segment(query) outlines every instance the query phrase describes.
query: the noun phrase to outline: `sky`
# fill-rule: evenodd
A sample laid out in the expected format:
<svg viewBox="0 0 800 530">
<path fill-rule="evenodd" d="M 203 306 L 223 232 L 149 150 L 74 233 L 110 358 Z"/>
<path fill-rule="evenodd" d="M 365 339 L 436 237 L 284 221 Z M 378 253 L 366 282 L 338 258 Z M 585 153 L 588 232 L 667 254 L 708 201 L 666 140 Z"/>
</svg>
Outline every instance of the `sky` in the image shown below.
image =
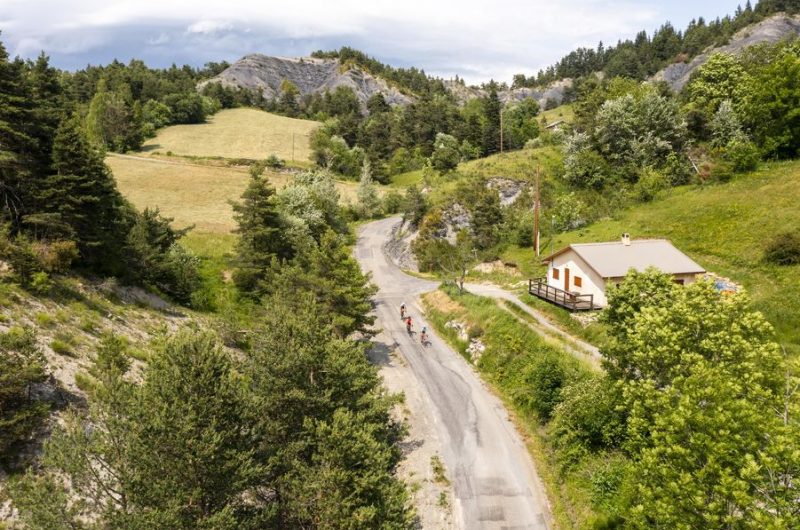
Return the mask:
<svg viewBox="0 0 800 530">
<path fill-rule="evenodd" d="M 576 47 L 615 44 L 618 39 L 632 38 L 641 28 L 650 32 L 669 19 L 679 30 L 698 15 L 713 19 L 735 11 L 736 0 L 673 1 L 651 0 L 311 0 L 0 0 L 0 39 L 13 57 L 33 58 L 44 50 L 56 67 L 72 70 L 91 64 L 105 64 L 116 58 L 124 62 L 136 57 L 157 68 L 175 63 L 200 66 L 210 61 L 234 61 L 249 52 L 281 56 L 305 56 L 315 50 L 352 46 L 394 66 L 416 66 L 433 75 L 448 78 L 457 75 L 474 84 L 494 79 L 508 82 L 515 73 L 531 74 L 551 64 Z"/>
</svg>

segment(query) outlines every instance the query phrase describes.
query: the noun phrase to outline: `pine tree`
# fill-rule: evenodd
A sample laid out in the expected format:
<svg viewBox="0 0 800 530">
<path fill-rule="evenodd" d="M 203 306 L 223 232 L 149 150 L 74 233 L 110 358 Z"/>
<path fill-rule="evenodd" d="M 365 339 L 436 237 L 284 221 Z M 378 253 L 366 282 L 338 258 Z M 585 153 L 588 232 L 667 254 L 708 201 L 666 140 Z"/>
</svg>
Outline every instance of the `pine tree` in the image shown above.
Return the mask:
<svg viewBox="0 0 800 530">
<path fill-rule="evenodd" d="M 151 519 L 148 511 L 156 511 L 167 525 L 150 526 L 180 528 L 239 528 L 248 513 L 242 510 L 246 493 L 262 475 L 253 458 L 254 432 L 248 401 L 240 378 L 235 375 L 232 360 L 212 332 L 186 328 L 166 340 L 153 354 L 143 384 L 137 395 L 131 415 L 132 424 L 130 451 L 131 480 L 128 489 L 131 502 L 140 508 L 136 520 L 144 528 Z"/>
<path fill-rule="evenodd" d="M 19 444 L 26 442 L 30 436 L 40 425 L 47 413 L 48 407 L 44 402 L 31 400 L 30 395 L 30 385 L 43 382 L 46 377 L 44 369 L 44 358 L 36 343 L 36 338 L 32 331 L 13 327 L 11 330 L 0 335 L 0 463 L 5 463 L 14 457 Z"/>
<path fill-rule="evenodd" d="M 254 499 L 253 487 L 263 476 L 253 457 L 256 421 L 239 377 L 234 373 L 232 361 L 212 333 L 186 328 L 167 338 L 152 353 L 141 385 L 128 382 L 125 376 L 130 366 L 124 341 L 110 337 L 104 339 L 92 372 L 97 384 L 91 393 L 88 417 L 70 410 L 44 450 L 44 473 L 39 476 L 30 473 L 10 490 L 14 503 L 33 528 L 85 528 L 77 514 L 82 506 L 96 518 L 97 528 L 136 528 L 215 529 L 264 527 L 261 512 L 267 504 L 245 506 L 246 499 Z M 37 526 L 55 520 L 59 526 Z M 70 491 L 65 488 L 63 477 L 69 479 Z"/>
<path fill-rule="evenodd" d="M 45 211 L 59 215 L 61 221 L 73 229 L 83 265 L 99 272 L 117 273 L 122 265 L 121 252 L 130 223 L 130 208 L 117 189 L 116 184 L 100 153 L 91 145 L 82 129 L 79 118 L 75 116 L 63 121 L 56 134 L 53 149 L 53 168 L 56 173 L 48 179 L 46 189 L 42 190 L 39 196 Z"/>
<path fill-rule="evenodd" d="M 406 494 L 393 473 L 401 457 L 395 444 L 401 433 L 401 426 L 392 421 L 389 411 L 395 400 L 382 391 L 379 376 L 364 354 L 363 345 L 356 341 L 338 338 L 327 320 L 327 307 L 317 303 L 311 293 L 295 291 L 291 297 L 279 292 L 265 301 L 269 311 L 246 359 L 245 373 L 260 412 L 263 440 L 260 453 L 269 463 L 265 481 L 275 493 L 279 528 L 303 528 L 398 529 L 411 527 Z"/>
<path fill-rule="evenodd" d="M 43 53 L 37 57 L 36 61 L 28 64 L 28 76 L 31 89 L 31 99 L 34 104 L 33 120 L 31 124 L 31 136 L 36 139 L 38 146 L 36 157 L 36 175 L 50 175 L 52 163 L 52 151 L 54 138 L 60 122 L 64 108 L 63 90 L 60 82 L 58 70 L 50 66 L 48 57 Z"/>
<path fill-rule="evenodd" d="M 19 61 L 10 62 L 5 47 L 0 42 L 0 200 L 2 200 L 2 221 L 11 221 L 15 230 L 19 228 L 19 223 L 26 207 L 30 207 L 32 190 L 27 186 L 31 171 L 36 165 L 33 156 L 37 151 L 36 139 L 31 136 L 26 128 L 33 120 L 33 109 L 28 87 L 23 75 L 23 64 Z"/>
<path fill-rule="evenodd" d="M 489 83 L 488 94 L 483 102 L 483 113 L 484 117 L 483 132 L 483 150 L 486 155 L 492 154 L 499 151 L 500 147 L 500 115 L 502 106 L 497 91 L 497 84 L 493 81 Z"/>
<path fill-rule="evenodd" d="M 260 284 L 266 277 L 274 259 L 285 259 L 291 257 L 292 251 L 283 233 L 283 221 L 276 204 L 274 187 L 256 171 L 251 176 L 250 183 L 241 198 L 241 202 L 232 203 L 234 218 L 238 225 L 236 232 L 240 235 L 236 247 L 235 270 L 233 276 L 235 283 L 242 293 L 257 294 L 261 291 Z"/>
</svg>

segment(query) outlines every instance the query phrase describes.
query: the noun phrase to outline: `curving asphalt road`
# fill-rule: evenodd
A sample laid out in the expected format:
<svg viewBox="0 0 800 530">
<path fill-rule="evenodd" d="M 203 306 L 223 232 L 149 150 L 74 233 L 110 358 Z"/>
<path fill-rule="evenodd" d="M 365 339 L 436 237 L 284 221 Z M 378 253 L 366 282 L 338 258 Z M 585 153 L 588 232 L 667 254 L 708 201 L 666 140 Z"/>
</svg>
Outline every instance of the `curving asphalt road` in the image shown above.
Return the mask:
<svg viewBox="0 0 800 530">
<path fill-rule="evenodd" d="M 363 271 L 371 273 L 373 281 L 380 289 L 375 298 L 378 323 L 399 349 L 415 375 L 415 382 L 427 397 L 442 444 L 442 456 L 454 493 L 454 509 L 457 526 L 469 530 L 485 529 L 489 530 L 514 529 L 545 530 L 551 527 L 549 506 L 540 480 L 519 434 L 509 419 L 503 404 L 489 391 L 469 364 L 430 330 L 431 345 L 426 348 L 421 347 L 417 336 L 409 337 L 399 316 L 399 305 L 405 301 L 418 331 L 424 323 L 417 300 L 418 295 L 438 288 L 438 283 L 406 275 L 393 264 L 382 250 L 392 228 L 399 221 L 396 217 L 361 226 L 355 252 Z"/>
</svg>

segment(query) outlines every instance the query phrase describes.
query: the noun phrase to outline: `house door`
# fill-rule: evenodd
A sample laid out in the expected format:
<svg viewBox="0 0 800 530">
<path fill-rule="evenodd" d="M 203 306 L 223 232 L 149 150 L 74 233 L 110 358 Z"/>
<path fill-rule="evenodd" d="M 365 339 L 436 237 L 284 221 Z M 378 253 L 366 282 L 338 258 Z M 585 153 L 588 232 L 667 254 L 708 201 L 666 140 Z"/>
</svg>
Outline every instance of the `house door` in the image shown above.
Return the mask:
<svg viewBox="0 0 800 530">
<path fill-rule="evenodd" d="M 565 267 L 564 272 L 564 290 L 569 292 L 570 288 L 570 271 L 569 269 Z"/>
</svg>

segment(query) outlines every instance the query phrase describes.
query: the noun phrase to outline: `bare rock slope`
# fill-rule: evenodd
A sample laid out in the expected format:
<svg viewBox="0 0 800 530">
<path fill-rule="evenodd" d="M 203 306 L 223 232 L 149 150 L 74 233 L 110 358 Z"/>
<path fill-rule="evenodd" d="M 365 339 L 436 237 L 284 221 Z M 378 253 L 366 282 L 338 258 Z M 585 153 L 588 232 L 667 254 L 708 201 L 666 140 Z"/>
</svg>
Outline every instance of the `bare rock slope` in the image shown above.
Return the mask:
<svg viewBox="0 0 800 530">
<path fill-rule="evenodd" d="M 733 36 L 727 45 L 708 49 L 687 63 L 683 62 L 672 64 L 656 74 L 652 80 L 659 81 L 666 81 L 674 91 L 681 91 L 689 80 L 691 74 L 708 61 L 713 54 L 720 53 L 738 54 L 747 47 L 761 43 L 773 43 L 788 38 L 800 35 L 800 15 L 791 16 L 783 14 L 776 14 L 756 24 L 742 29 Z"/>
<path fill-rule="evenodd" d="M 337 59 L 297 58 L 272 57 L 260 54 L 251 54 L 240 59 L 218 75 L 205 83 L 218 83 L 229 86 L 261 91 L 266 98 L 274 98 L 280 96 L 280 86 L 283 80 L 288 80 L 295 84 L 302 96 L 334 90 L 339 86 L 351 87 L 363 105 L 373 94 L 382 93 L 388 103 L 392 105 L 404 105 L 411 102 L 411 98 L 389 84 L 384 80 L 356 67 L 347 67 L 340 64 Z"/>
<path fill-rule="evenodd" d="M 544 87 L 538 88 L 522 87 L 497 91 L 499 98 L 503 104 L 510 104 L 517 103 L 526 99 L 535 99 L 543 109 L 550 100 L 552 105 L 559 105 L 563 102 L 567 90 L 572 87 L 572 79 L 566 78 L 554 82 Z M 483 97 L 487 95 L 486 90 L 475 86 L 468 86 L 453 80 L 444 82 L 446 86 L 461 105 L 472 99 Z"/>
</svg>

